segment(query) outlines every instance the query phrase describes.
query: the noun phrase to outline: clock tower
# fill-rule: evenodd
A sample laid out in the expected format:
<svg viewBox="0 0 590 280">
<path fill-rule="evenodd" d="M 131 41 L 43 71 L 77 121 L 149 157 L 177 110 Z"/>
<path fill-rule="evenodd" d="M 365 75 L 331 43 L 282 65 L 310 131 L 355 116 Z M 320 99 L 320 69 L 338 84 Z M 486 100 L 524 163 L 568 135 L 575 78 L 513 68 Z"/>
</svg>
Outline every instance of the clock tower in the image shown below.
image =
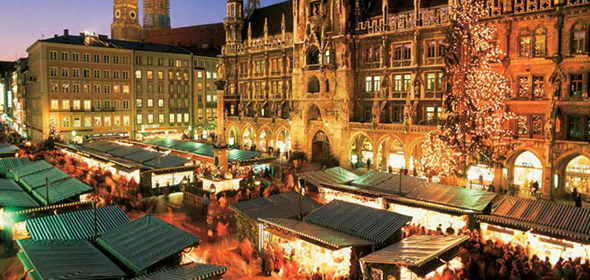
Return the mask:
<svg viewBox="0 0 590 280">
<path fill-rule="evenodd" d="M 136 41 L 140 41 L 142 32 L 139 22 L 138 5 L 138 0 L 115 0 L 113 8 L 113 22 L 111 26 L 111 38 L 115 40 Z"/>
</svg>

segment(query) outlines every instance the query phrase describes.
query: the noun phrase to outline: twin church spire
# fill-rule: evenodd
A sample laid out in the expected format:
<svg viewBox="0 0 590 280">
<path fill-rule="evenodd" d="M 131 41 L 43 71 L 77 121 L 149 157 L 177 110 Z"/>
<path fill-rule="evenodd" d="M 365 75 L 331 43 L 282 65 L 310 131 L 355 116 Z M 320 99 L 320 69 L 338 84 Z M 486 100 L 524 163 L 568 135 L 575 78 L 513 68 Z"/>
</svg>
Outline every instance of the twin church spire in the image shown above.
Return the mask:
<svg viewBox="0 0 590 280">
<path fill-rule="evenodd" d="M 111 37 L 116 40 L 139 41 L 143 40 L 143 31 L 147 32 L 156 30 L 171 29 L 170 18 L 170 7 L 169 0 L 143 0 L 143 30 L 139 23 L 138 0 L 114 0 L 113 13 L 113 22 L 111 26 Z"/>
</svg>

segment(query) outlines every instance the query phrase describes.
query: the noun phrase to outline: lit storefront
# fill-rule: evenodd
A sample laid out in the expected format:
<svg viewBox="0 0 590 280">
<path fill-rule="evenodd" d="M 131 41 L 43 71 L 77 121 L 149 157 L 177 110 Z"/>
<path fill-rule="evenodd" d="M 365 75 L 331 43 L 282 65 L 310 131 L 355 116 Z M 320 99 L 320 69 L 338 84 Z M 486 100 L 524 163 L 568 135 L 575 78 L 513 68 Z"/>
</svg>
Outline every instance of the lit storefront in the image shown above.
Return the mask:
<svg viewBox="0 0 590 280">
<path fill-rule="evenodd" d="M 543 260 L 548 257 L 551 263 L 555 264 L 559 259 L 567 256 L 573 259 L 580 258 L 583 260 L 589 260 L 590 252 L 590 245 L 577 242 L 574 242 L 563 239 L 550 237 L 546 235 L 539 234 L 529 231 L 525 231 L 484 223 L 480 223 L 481 233 L 484 240 L 501 241 L 506 244 L 510 243 L 521 246 L 528 249 L 530 256 L 536 255 Z"/>
<path fill-rule="evenodd" d="M 384 209 L 384 205 L 382 197 L 370 197 L 363 195 L 359 195 L 337 190 L 332 189 L 324 187 L 319 187 L 319 194 L 320 202 L 324 204 L 330 203 L 335 200 L 339 200 L 357 204 L 379 209 Z"/>
<path fill-rule="evenodd" d="M 434 279 L 437 275 L 441 275 L 443 270 L 447 267 L 453 270 L 458 271 L 464 267 L 457 255 L 460 247 L 469 237 L 465 236 L 442 236 L 414 235 L 390 246 L 363 257 L 360 260 L 362 265 L 365 269 L 365 274 L 368 279 L 375 280 L 394 279 L 411 280 Z"/>
<path fill-rule="evenodd" d="M 353 169 L 363 166 L 366 167 L 366 163 L 370 161 L 373 165 L 374 161 L 373 145 L 367 137 L 363 135 L 359 135 L 352 143 L 351 148 L 351 158 L 350 158 Z"/>
<path fill-rule="evenodd" d="M 566 174 L 565 189 L 566 193 L 573 193 L 574 188 L 580 193 L 588 198 L 590 194 L 590 159 L 584 156 L 578 156 L 569 162 L 566 168 Z"/>
<path fill-rule="evenodd" d="M 443 232 L 450 227 L 456 230 L 461 228 L 468 227 L 469 217 L 466 215 L 453 215 L 439 212 L 417 207 L 412 207 L 400 204 L 390 203 L 388 210 L 394 212 L 414 217 L 412 218 L 412 224 L 423 226 L 428 230 L 435 231 L 440 224 Z"/>
<path fill-rule="evenodd" d="M 204 189 L 216 194 L 220 192 L 231 190 L 239 190 L 240 186 L 240 181 L 244 178 L 233 178 L 219 179 L 215 179 L 207 177 L 199 177 L 198 179 L 202 181 Z"/>
<path fill-rule="evenodd" d="M 292 219 L 259 219 L 264 225 L 263 244 L 267 244 L 280 246 L 299 267 L 300 272 L 304 275 L 312 275 L 318 271 L 327 279 L 339 279 L 349 277 L 353 279 L 360 279 L 362 271 L 358 269 L 358 256 L 368 254 L 375 248 L 381 248 L 401 239 L 401 228 L 412 219 L 408 216 L 341 201 L 334 201 L 305 216 L 302 220 Z M 355 236 L 349 235 L 350 232 L 355 232 Z"/>
<path fill-rule="evenodd" d="M 531 152 L 525 151 L 516 158 L 514 165 L 514 185 L 520 188 L 520 191 L 529 191 L 532 183 L 538 182 L 540 190 L 542 188 L 543 178 L 543 166 L 540 160 Z"/>
<path fill-rule="evenodd" d="M 478 164 L 470 167 L 467 173 L 468 187 L 476 189 L 483 189 L 485 190 L 488 186 L 494 182 L 494 169 L 482 164 Z"/>
<path fill-rule="evenodd" d="M 543 201 L 511 196 L 507 196 L 498 202 L 491 214 L 478 216 L 482 237 L 487 240 L 501 241 L 506 244 L 510 242 L 514 245 L 519 245 L 527 249 L 530 255 L 536 255 L 541 259 L 548 257 L 553 265 L 561 258 L 570 257 L 574 259 L 579 257 L 583 260 L 590 260 L 590 231 L 587 226 L 584 226 L 587 221 L 583 220 L 590 215 L 590 209 L 578 208 L 571 206 Z M 545 213 L 545 215 L 533 215 L 529 213 Z"/>
<path fill-rule="evenodd" d="M 284 130 L 280 132 L 279 131 L 276 142 L 276 146 L 277 150 L 279 150 L 284 154 L 289 151 L 291 150 L 291 137 L 287 131 L 285 130 Z"/>
</svg>

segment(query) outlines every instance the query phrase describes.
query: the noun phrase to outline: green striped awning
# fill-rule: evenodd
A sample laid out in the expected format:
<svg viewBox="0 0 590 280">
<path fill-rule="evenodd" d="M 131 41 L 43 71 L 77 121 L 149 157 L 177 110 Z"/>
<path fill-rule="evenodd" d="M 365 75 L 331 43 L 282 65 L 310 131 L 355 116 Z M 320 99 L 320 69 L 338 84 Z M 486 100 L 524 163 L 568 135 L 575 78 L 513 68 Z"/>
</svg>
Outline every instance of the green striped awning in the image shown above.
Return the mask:
<svg viewBox="0 0 590 280">
<path fill-rule="evenodd" d="M 187 265 L 171 268 L 161 270 L 131 279 L 132 280 L 205 280 L 214 277 L 222 275 L 226 272 L 228 268 L 221 266 L 206 264 L 193 263 Z"/>
</svg>

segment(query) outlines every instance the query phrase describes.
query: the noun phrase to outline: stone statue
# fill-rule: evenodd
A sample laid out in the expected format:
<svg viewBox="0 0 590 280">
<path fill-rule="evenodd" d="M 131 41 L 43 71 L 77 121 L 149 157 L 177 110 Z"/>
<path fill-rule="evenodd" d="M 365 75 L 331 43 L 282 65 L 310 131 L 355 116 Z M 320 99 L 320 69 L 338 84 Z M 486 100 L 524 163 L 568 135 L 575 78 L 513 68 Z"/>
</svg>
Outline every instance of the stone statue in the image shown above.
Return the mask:
<svg viewBox="0 0 590 280">
<path fill-rule="evenodd" d="M 224 65 L 223 60 L 219 60 L 221 61 L 216 65 L 218 76 L 218 80 L 224 80 L 226 71 L 225 67 L 225 63 Z"/>
<path fill-rule="evenodd" d="M 410 126 L 412 123 L 412 105 L 409 103 L 407 103 L 404 108 L 404 123 L 406 126 Z"/>
<path fill-rule="evenodd" d="M 554 121 L 553 119 L 549 119 L 546 123 L 544 128 L 545 132 L 545 136 L 546 140 L 553 141 L 553 133 Z"/>
<path fill-rule="evenodd" d="M 551 90 L 548 97 L 552 100 L 556 97 L 559 99 L 561 91 L 562 83 L 561 84 L 561 79 L 557 78 L 551 85 Z"/>
</svg>

